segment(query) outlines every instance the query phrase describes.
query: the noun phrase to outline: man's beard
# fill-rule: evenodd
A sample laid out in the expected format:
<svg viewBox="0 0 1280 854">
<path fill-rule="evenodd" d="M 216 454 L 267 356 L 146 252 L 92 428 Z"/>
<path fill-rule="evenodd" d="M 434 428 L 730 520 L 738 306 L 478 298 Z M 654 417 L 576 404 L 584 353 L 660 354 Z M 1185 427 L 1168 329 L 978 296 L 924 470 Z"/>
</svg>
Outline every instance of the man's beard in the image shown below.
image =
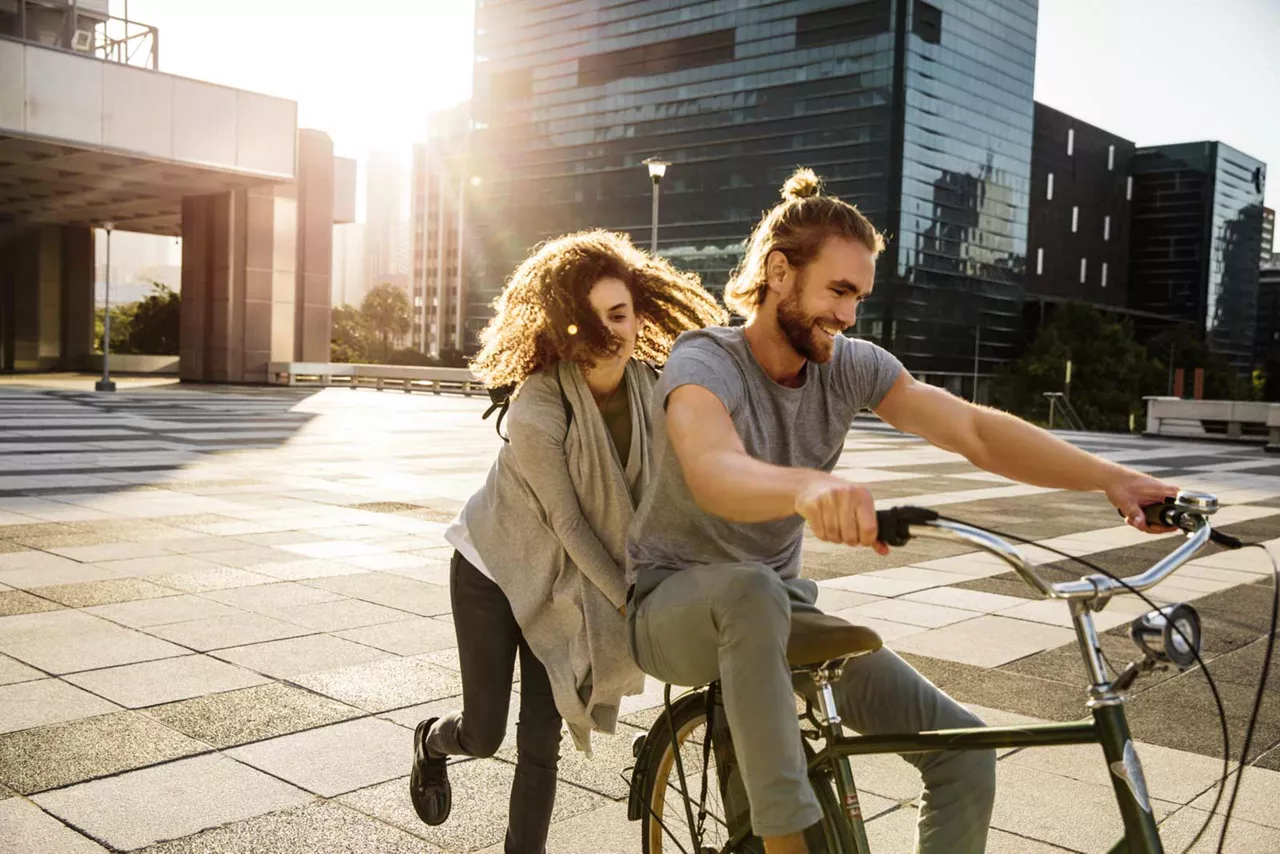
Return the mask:
<svg viewBox="0 0 1280 854">
<path fill-rule="evenodd" d="M 808 360 L 819 364 L 828 362 L 832 358 L 835 342 L 816 328 L 817 318 L 805 313 L 800 304 L 800 295 L 805 285 L 803 275 L 796 283 L 790 294 L 779 302 L 777 312 L 779 326 L 791 346 L 802 356 Z"/>
</svg>

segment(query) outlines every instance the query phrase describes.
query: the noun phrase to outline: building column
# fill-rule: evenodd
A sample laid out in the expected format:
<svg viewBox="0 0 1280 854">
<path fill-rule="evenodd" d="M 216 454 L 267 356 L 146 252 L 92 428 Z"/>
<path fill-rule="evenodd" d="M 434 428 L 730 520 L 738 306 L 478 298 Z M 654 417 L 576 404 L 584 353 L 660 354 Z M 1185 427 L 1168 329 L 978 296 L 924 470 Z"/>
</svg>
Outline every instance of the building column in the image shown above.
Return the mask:
<svg viewBox="0 0 1280 854">
<path fill-rule="evenodd" d="M 42 371 L 80 368 L 92 345 L 94 301 L 94 275 L 92 233 L 90 229 L 55 225 L 37 225 L 12 231 L 0 250 L 0 328 L 0 369 L 18 371 Z"/>
<path fill-rule="evenodd" d="M 303 129 L 298 134 L 297 235 L 296 285 L 294 300 L 294 348 L 291 360 L 310 362 L 329 362 L 330 354 L 335 179 L 333 145 L 331 138 L 323 132 Z"/>
</svg>

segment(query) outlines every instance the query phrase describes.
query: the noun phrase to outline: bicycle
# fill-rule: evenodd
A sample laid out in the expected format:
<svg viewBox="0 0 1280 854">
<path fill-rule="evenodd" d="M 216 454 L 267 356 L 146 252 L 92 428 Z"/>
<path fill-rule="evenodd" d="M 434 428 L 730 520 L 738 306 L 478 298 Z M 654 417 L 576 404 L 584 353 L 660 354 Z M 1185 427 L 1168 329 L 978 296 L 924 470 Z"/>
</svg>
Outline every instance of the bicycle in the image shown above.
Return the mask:
<svg viewBox="0 0 1280 854">
<path fill-rule="evenodd" d="M 1067 603 L 1090 683 L 1087 718 L 1073 722 L 849 737 L 842 729 L 832 688 L 849 659 L 876 651 L 882 644 L 874 632 L 823 614 L 794 614 L 788 649 L 793 678 L 811 680 L 817 699 L 817 715 L 809 698 L 800 717 L 810 780 L 823 812 L 823 821 L 806 833 L 811 853 L 871 854 L 849 758 L 857 755 L 1100 744 L 1123 821 L 1124 835 L 1110 850 L 1111 854 L 1164 854 L 1142 770 L 1124 714 L 1125 694 L 1139 676 L 1164 664 L 1184 670 L 1200 660 L 1200 621 L 1194 609 L 1185 604 L 1167 605 L 1135 619 L 1130 634 L 1142 656 L 1114 679 L 1109 678 L 1092 615 L 1103 609 L 1114 595 L 1144 591 L 1164 580 L 1212 540 L 1239 548 L 1240 542 L 1213 530 L 1208 518 L 1219 508 L 1216 496 L 1182 491 L 1173 501 L 1146 509 L 1148 522 L 1182 529 L 1187 541 L 1143 573 L 1122 579 L 1100 574 L 1058 583 L 1047 583 L 1011 544 L 993 533 L 943 518 L 930 509 L 904 507 L 877 512 L 882 541 L 891 546 L 905 545 L 913 536 L 928 535 L 965 541 L 1002 559 L 1041 596 Z M 763 852 L 763 843 L 751 833 L 749 814 L 722 709 L 717 700 L 718 682 L 672 698 L 667 685 L 664 709 L 647 733 L 635 738 L 628 816 L 641 822 L 642 844 L 645 854 L 664 854 L 668 840 L 683 854 Z M 693 847 L 686 849 L 677 838 L 676 826 L 682 823 Z M 701 780 L 696 794 L 690 792 L 689 779 Z M 817 751 L 808 742 L 822 740 Z"/>
</svg>

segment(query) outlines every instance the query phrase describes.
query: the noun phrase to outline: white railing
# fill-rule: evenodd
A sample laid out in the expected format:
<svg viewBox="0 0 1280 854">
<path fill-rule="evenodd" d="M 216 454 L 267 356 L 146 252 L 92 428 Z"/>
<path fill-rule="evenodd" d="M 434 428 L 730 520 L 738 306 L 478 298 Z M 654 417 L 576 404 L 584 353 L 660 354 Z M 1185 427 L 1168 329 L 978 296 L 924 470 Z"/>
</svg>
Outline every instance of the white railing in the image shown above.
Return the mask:
<svg viewBox="0 0 1280 854">
<path fill-rule="evenodd" d="M 272 362 L 269 367 L 269 382 L 276 385 L 365 388 L 383 389 L 394 388 L 407 392 L 420 391 L 442 394 L 483 395 L 487 393 L 483 384 L 467 368 L 453 368 L 360 364 L 291 362 Z"/>
</svg>

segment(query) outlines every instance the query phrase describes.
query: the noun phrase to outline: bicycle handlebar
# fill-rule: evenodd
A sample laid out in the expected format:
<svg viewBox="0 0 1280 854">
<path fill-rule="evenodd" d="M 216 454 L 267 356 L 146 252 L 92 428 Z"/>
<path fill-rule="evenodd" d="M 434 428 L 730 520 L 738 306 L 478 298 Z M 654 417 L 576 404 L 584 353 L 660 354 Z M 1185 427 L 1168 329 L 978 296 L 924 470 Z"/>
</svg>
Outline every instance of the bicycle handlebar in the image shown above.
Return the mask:
<svg viewBox="0 0 1280 854">
<path fill-rule="evenodd" d="M 876 511 L 880 540 L 891 547 L 905 545 L 914 534 L 965 541 L 1005 561 L 1029 585 L 1045 598 L 1068 600 L 1095 600 L 1119 593 L 1146 590 L 1160 583 L 1205 546 L 1215 534 L 1207 518 L 1218 509 L 1217 497 L 1202 493 L 1182 492 L 1174 499 L 1144 508 L 1148 524 L 1179 528 L 1187 534 L 1186 542 L 1143 573 L 1118 580 L 1101 575 L 1093 575 L 1074 581 L 1051 583 L 1045 580 L 1015 546 L 995 534 L 961 523 L 942 520 L 936 510 L 907 506 Z M 1220 534 L 1219 541 L 1230 539 Z"/>
</svg>

